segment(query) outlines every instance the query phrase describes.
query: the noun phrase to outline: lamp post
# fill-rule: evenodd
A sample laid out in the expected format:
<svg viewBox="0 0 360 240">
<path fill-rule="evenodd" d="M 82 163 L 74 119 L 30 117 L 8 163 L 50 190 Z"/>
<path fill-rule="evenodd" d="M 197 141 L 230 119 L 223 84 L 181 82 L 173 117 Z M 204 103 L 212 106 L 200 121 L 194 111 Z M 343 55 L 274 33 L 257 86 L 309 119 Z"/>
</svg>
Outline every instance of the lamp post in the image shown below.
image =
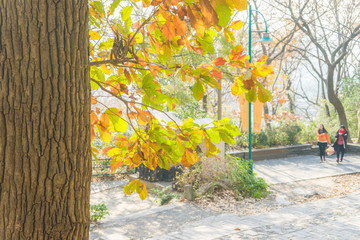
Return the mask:
<svg viewBox="0 0 360 240">
<path fill-rule="evenodd" d="M 252 45 L 251 42 L 252 38 L 251 34 L 254 32 L 263 33 L 263 36 L 259 41 L 263 43 L 264 44 L 269 44 L 272 40 L 269 36 L 268 30 L 267 27 L 267 23 L 263 14 L 257 10 L 252 10 L 252 8 L 250 4 L 249 6 L 249 39 L 248 44 L 249 48 L 248 53 L 250 57 L 249 62 L 251 63 L 252 58 L 251 53 L 251 49 Z M 265 30 L 260 30 L 252 31 L 251 25 L 252 23 L 251 19 L 252 13 L 252 12 L 258 12 L 262 17 L 264 21 L 265 25 Z M 251 161 L 251 173 L 253 173 L 252 153 L 252 105 L 250 101 L 249 103 L 249 161 Z"/>
</svg>

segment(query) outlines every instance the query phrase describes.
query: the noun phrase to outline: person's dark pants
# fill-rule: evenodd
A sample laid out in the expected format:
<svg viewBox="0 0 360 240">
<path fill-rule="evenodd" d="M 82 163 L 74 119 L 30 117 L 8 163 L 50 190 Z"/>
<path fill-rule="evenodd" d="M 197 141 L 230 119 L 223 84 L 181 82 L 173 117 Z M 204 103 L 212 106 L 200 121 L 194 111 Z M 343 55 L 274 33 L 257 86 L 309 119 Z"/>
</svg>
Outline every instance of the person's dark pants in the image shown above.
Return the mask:
<svg viewBox="0 0 360 240">
<path fill-rule="evenodd" d="M 320 143 L 318 143 L 320 152 L 320 157 L 324 156 L 325 157 L 326 156 L 326 152 L 324 151 L 326 151 L 327 143 L 318 142 Z"/>
<path fill-rule="evenodd" d="M 337 158 L 338 160 L 341 153 L 341 161 L 343 159 L 345 151 L 344 145 L 339 145 L 338 144 L 336 154 L 337 154 Z"/>
</svg>

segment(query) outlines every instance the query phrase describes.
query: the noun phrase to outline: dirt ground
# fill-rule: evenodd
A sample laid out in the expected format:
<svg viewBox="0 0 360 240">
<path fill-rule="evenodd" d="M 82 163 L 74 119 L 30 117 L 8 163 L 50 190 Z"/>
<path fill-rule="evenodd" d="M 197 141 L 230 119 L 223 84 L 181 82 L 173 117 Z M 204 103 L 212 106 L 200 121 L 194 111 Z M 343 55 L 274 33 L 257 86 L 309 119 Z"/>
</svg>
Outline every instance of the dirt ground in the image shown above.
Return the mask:
<svg viewBox="0 0 360 240">
<path fill-rule="evenodd" d="M 320 199 L 345 195 L 352 192 L 360 190 L 360 173 L 353 174 L 301 181 L 283 184 L 279 184 L 271 185 L 269 190 L 270 192 L 266 198 L 262 199 L 248 198 L 238 201 L 232 191 L 225 190 L 219 191 L 213 194 L 212 197 L 204 198 L 197 198 L 194 203 L 195 204 L 215 211 L 224 212 L 231 212 L 240 215 L 248 215 L 261 213 L 296 204 L 299 204 L 311 201 L 316 201 Z"/>
</svg>

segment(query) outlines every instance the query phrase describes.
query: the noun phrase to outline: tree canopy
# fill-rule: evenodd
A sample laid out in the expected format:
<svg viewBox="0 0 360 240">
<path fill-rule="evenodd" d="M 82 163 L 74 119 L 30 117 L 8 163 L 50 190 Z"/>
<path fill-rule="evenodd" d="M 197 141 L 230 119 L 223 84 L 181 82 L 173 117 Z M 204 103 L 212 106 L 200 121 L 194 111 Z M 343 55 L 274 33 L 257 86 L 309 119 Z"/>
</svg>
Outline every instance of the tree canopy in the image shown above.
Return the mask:
<svg viewBox="0 0 360 240">
<path fill-rule="evenodd" d="M 97 108 L 91 112 L 91 135 L 93 140 L 97 133 L 104 142 L 111 142 L 113 134 L 116 134 L 115 145 L 104 149 L 105 153 L 112 158 L 112 171 L 125 164 L 131 168 L 138 166 L 142 163 L 152 171 L 158 166 L 169 170 L 171 164 L 179 164 L 189 166 L 200 160 L 195 150 L 198 144 L 204 141 L 208 150 L 207 155 L 216 155 L 219 151 L 215 145 L 221 141 L 233 144 L 236 136 L 240 134 L 239 128 L 230 124 L 230 119 L 222 119 L 214 122 L 212 126 L 198 125 L 190 118 L 186 119 L 181 126 L 175 120 L 164 123 L 154 117 L 153 111 L 161 111 L 172 120 L 166 112 L 174 109 L 177 104 L 177 99 L 165 94 L 160 83 L 161 78 L 175 77 L 187 84 L 192 84 L 192 95 L 198 101 L 205 95 L 205 87 L 221 88 L 219 82 L 225 73 L 235 80 L 230 92 L 235 95 L 244 95 L 249 102 L 260 101 L 265 102 L 271 100 L 271 93 L 263 87 L 262 83 L 264 78 L 273 72 L 272 68 L 266 64 L 267 57 L 263 56 L 254 63 L 249 63 L 249 56 L 243 52 L 243 47 L 237 44 L 233 33 L 244 25 L 241 20 L 231 21 L 235 12 L 247 10 L 247 0 L 139 0 L 124 1 L 116 0 L 111 2 L 91 1 L 89 9 L 90 29 L 89 33 L 91 41 L 90 52 L 91 58 L 90 67 L 91 86 L 93 90 L 99 89 L 119 101 L 119 107 L 107 107 L 104 112 Z M 227 41 L 233 44 L 232 50 L 228 56 L 218 56 L 214 39 L 221 34 L 225 35 Z M 211 61 L 197 65 L 191 65 L 184 62 L 183 54 L 193 54 L 210 55 Z M 145 185 L 137 180 L 130 183 L 125 189 L 125 193 L 130 194 L 135 191 L 144 199 L 147 194 Z M 92 97 L 92 103 L 97 104 L 99 99 Z"/>
</svg>

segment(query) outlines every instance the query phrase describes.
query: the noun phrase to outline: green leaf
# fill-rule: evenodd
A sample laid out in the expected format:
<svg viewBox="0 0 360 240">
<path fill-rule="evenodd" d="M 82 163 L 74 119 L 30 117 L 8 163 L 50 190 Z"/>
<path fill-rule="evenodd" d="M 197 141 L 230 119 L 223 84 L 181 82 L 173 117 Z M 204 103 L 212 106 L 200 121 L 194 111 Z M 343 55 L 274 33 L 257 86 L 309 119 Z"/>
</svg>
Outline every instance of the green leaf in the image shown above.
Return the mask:
<svg viewBox="0 0 360 240">
<path fill-rule="evenodd" d="M 255 102 L 257 97 L 257 94 L 255 88 L 250 89 L 248 92 L 245 93 L 245 97 L 248 102 Z"/>
<path fill-rule="evenodd" d="M 272 97 L 271 92 L 266 89 L 262 87 L 259 87 L 258 92 L 258 98 L 260 102 L 264 103 L 270 101 Z"/>
<path fill-rule="evenodd" d="M 219 22 L 218 21 L 219 26 L 224 27 L 226 27 L 228 24 L 233 14 L 233 9 L 223 0 L 215 0 L 216 4 L 216 6 L 215 10 L 218 16 Z"/>
<path fill-rule="evenodd" d="M 105 42 L 101 42 L 99 46 L 99 50 L 101 51 L 102 50 L 111 49 L 113 45 L 114 41 L 114 39 L 112 38 L 108 38 Z"/>
<path fill-rule="evenodd" d="M 194 85 L 192 89 L 193 95 L 196 100 L 199 101 L 202 99 L 205 93 L 205 88 L 204 84 L 200 81 L 198 80 Z"/>
<path fill-rule="evenodd" d="M 117 132 L 125 133 L 127 129 L 128 125 L 128 124 L 125 120 L 120 117 L 121 116 L 121 112 L 119 109 L 115 108 L 108 108 L 105 112 L 108 116 L 111 122 L 113 123 L 114 129 Z"/>
<path fill-rule="evenodd" d="M 113 14 L 115 10 L 118 6 L 120 2 L 120 0 L 114 0 L 110 6 L 109 9 L 108 16 L 112 15 Z"/>
<path fill-rule="evenodd" d="M 93 90 L 97 90 L 99 87 L 100 86 L 96 83 L 92 81 L 90 81 L 91 89 Z"/>
<path fill-rule="evenodd" d="M 90 4 L 100 13 L 104 13 L 104 11 L 102 3 L 99 1 L 95 1 Z"/>
<path fill-rule="evenodd" d="M 92 66 L 90 72 L 90 77 L 100 82 L 104 82 L 105 80 L 105 76 L 103 72 L 98 68 L 96 66 Z"/>
<path fill-rule="evenodd" d="M 133 7 L 131 6 L 126 6 L 128 7 L 124 7 L 121 12 L 121 17 L 123 21 L 125 21 L 130 18 L 131 13 L 133 9 Z"/>
</svg>

